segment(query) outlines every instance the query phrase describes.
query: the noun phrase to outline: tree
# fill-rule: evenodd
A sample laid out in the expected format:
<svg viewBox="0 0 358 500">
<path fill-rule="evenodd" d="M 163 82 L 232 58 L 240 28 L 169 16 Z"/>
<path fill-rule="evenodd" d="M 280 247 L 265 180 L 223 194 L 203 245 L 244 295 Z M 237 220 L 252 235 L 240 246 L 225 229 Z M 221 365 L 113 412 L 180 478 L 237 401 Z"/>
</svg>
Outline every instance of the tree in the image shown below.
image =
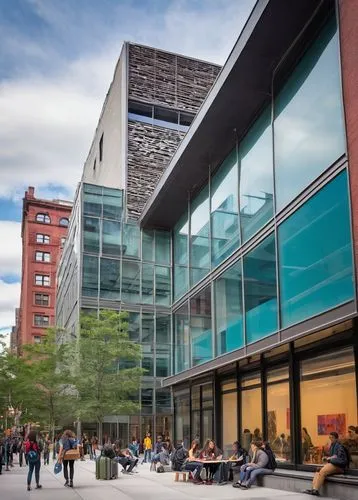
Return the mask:
<svg viewBox="0 0 358 500">
<path fill-rule="evenodd" d="M 133 395 L 138 394 L 141 378 L 143 371 L 137 366 L 141 356 L 141 347 L 129 340 L 128 331 L 127 313 L 120 313 L 109 310 L 101 310 L 98 317 L 93 315 L 81 315 L 80 322 L 80 333 L 74 358 L 76 387 L 79 395 L 78 408 L 79 418 L 96 421 L 99 428 L 99 438 L 102 439 L 102 424 L 105 415 L 128 414 L 138 410 L 138 404 L 133 399 Z"/>
</svg>

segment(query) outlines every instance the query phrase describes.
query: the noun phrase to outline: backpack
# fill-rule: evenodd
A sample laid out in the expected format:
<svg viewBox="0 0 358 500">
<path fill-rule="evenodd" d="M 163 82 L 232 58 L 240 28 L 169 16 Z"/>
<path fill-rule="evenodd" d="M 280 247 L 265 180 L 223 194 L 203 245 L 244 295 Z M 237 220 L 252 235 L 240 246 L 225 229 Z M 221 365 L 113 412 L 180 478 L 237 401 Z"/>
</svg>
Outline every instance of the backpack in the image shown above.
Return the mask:
<svg viewBox="0 0 358 500">
<path fill-rule="evenodd" d="M 352 459 L 349 448 L 346 446 L 342 444 L 341 445 L 345 453 L 347 461 L 346 464 L 345 469 L 349 468 L 350 464 L 352 461 Z"/>
<path fill-rule="evenodd" d="M 165 471 L 164 467 L 162 467 L 164 466 L 160 464 L 156 469 L 156 472 L 159 473 L 164 473 Z"/>
<path fill-rule="evenodd" d="M 171 458 L 172 466 L 172 470 L 175 471 L 181 471 L 188 454 L 187 449 L 186 451 L 184 447 L 180 447 L 173 452 Z"/>
<path fill-rule="evenodd" d="M 266 468 L 269 469 L 274 470 L 277 468 L 277 464 L 275 456 L 272 450 L 267 444 L 263 450 L 267 455 L 269 460 L 267 465 Z"/>
<path fill-rule="evenodd" d="M 27 455 L 28 462 L 31 464 L 32 464 L 36 463 L 39 459 L 39 453 L 34 449 L 29 448 L 31 449 L 30 450 Z M 30 446 L 31 447 L 33 447 L 33 443 L 31 443 Z"/>
<path fill-rule="evenodd" d="M 107 444 L 107 445 L 104 446 L 102 450 L 101 455 L 102 456 L 112 459 L 116 458 L 115 457 L 115 453 L 112 447 L 112 446 Z"/>
</svg>

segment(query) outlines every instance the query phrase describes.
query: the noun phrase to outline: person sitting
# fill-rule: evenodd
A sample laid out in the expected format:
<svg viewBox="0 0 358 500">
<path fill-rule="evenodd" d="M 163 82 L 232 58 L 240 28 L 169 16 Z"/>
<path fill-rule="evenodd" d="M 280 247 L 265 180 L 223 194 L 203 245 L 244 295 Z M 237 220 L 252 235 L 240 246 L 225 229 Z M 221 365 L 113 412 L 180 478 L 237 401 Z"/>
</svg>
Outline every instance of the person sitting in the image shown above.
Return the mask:
<svg viewBox="0 0 358 500">
<path fill-rule="evenodd" d="M 204 448 L 200 454 L 199 458 L 205 462 L 206 460 L 210 461 L 215 460 L 222 460 L 222 452 L 216 445 L 214 440 L 208 439 L 205 444 Z M 220 464 L 218 463 L 211 463 L 204 466 L 207 472 L 206 483 L 210 485 L 213 483 L 213 478 Z"/>
<path fill-rule="evenodd" d="M 233 487 L 238 488 L 247 489 L 251 487 L 251 486 L 259 475 L 265 475 L 272 474 L 276 466 L 276 463 L 274 455 L 268 443 L 264 443 L 259 440 L 254 440 L 251 444 L 252 457 L 251 461 L 241 466 L 240 473 L 240 480 L 233 484 Z"/>
<path fill-rule="evenodd" d="M 338 440 L 339 435 L 335 432 L 330 432 L 329 437 L 331 443 L 329 451 L 329 457 L 324 459 L 327 463 L 319 470 L 315 474 L 313 480 L 312 489 L 303 490 L 303 493 L 309 494 L 315 496 L 320 496 L 319 490 L 328 476 L 338 474 L 343 474 L 345 469 L 349 466 L 349 459 L 345 448 Z"/>
<path fill-rule="evenodd" d="M 191 447 L 188 453 L 188 457 L 184 465 L 183 471 L 189 471 L 193 474 L 194 480 L 193 479 L 194 484 L 203 484 L 201 477 L 201 472 L 203 468 L 203 463 L 199 460 L 200 454 L 200 443 L 198 439 L 194 439 L 191 444 Z"/>
<path fill-rule="evenodd" d="M 132 441 L 129 445 L 129 447 L 128 447 L 130 451 L 134 457 L 138 458 L 139 454 L 139 445 L 137 439 L 134 437 L 132 437 Z"/>
<path fill-rule="evenodd" d="M 120 441 L 116 441 L 115 446 L 115 451 L 116 457 L 113 459 L 117 462 L 122 465 L 123 469 L 122 473 L 131 473 L 138 462 L 138 459 L 133 457 L 129 449 L 122 449 L 121 447 L 121 443 Z"/>
<path fill-rule="evenodd" d="M 154 451 L 153 456 L 151 460 L 151 470 L 155 470 L 156 468 L 156 464 L 161 461 L 162 458 L 163 460 L 163 454 L 165 451 L 165 445 L 164 443 L 161 435 L 157 435 L 157 440 L 154 446 Z"/>
<path fill-rule="evenodd" d="M 171 453 L 170 457 L 171 461 L 171 466 L 173 471 L 181 471 L 185 462 L 188 457 L 188 452 L 185 448 L 183 442 L 184 441 L 178 441 L 175 450 Z"/>
<path fill-rule="evenodd" d="M 227 462 L 222 462 L 219 467 L 215 475 L 216 480 L 218 485 L 223 485 L 227 483 L 227 481 L 232 481 L 233 479 L 234 472 L 242 466 L 246 462 L 247 452 L 241 446 L 240 441 L 235 441 L 232 446 L 232 450 Z"/>
</svg>

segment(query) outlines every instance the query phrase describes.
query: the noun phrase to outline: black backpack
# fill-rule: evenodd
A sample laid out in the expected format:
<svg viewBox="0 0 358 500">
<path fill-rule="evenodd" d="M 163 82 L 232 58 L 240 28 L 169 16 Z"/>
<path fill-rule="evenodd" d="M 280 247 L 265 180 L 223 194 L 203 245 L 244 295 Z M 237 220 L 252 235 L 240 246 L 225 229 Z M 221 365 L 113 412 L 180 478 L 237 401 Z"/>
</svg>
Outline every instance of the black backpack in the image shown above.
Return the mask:
<svg viewBox="0 0 358 500">
<path fill-rule="evenodd" d="M 171 458 L 172 466 L 172 470 L 175 471 L 181 471 L 188 454 L 187 450 L 183 447 L 180 447 L 173 452 Z"/>
<path fill-rule="evenodd" d="M 277 468 L 277 464 L 275 456 L 271 448 L 270 448 L 267 444 L 263 450 L 267 455 L 269 460 L 267 465 L 266 468 L 269 469 L 274 470 Z"/>
<path fill-rule="evenodd" d="M 162 466 L 161 464 L 157 466 L 156 471 L 158 473 L 164 473 L 165 471 L 164 466 L 163 468 L 163 464 Z"/>
<path fill-rule="evenodd" d="M 352 461 L 351 455 L 348 447 L 342 444 L 341 445 L 345 453 L 347 461 L 345 468 L 349 468 L 350 464 Z"/>
</svg>

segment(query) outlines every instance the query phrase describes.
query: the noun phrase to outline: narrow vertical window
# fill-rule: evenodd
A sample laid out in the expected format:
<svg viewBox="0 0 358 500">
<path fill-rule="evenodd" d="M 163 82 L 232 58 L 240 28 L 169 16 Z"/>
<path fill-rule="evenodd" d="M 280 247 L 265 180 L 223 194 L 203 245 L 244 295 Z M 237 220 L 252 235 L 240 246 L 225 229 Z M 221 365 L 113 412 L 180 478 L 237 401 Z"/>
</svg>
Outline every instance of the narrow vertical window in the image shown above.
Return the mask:
<svg viewBox="0 0 358 500">
<path fill-rule="evenodd" d="M 99 142 L 99 158 L 100 162 L 103 160 L 103 132 Z"/>
</svg>

